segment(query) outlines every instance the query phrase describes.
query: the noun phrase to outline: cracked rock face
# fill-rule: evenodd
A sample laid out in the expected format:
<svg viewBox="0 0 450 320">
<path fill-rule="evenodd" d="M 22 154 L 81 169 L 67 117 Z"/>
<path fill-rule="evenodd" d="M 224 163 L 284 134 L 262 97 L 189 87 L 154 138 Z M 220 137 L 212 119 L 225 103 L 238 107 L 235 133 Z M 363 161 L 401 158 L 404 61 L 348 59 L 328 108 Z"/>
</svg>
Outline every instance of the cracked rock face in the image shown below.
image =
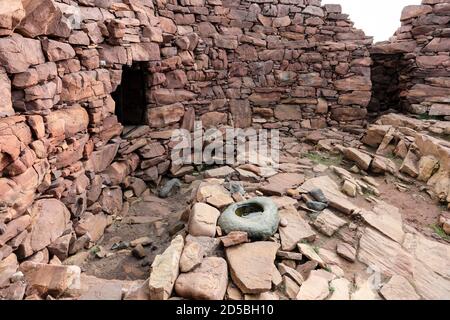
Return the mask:
<svg viewBox="0 0 450 320">
<path fill-rule="evenodd" d="M 233 247 L 227 248 L 225 251 L 230 270 L 231 276 L 235 283 L 243 293 L 256 294 L 270 290 L 272 281 L 274 263 L 276 252 L 279 248 L 278 244 L 271 242 L 252 242 L 254 243 L 243 244 Z"/>
</svg>

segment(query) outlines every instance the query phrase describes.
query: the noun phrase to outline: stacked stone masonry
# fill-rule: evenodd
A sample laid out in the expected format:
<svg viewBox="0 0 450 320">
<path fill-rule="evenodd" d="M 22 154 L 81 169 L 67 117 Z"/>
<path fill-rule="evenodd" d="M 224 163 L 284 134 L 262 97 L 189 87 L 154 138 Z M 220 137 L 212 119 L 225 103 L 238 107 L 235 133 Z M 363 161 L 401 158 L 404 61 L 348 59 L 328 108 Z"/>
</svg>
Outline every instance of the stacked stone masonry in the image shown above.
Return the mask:
<svg viewBox="0 0 450 320">
<path fill-rule="evenodd" d="M 19 258 L 46 263 L 53 254 L 62 260 L 83 248 L 86 243 L 97 241 L 116 214 L 122 211 L 123 189 L 133 189 L 136 195 L 144 182 L 158 182 L 163 174 L 176 175 L 178 168 L 170 165 L 169 154 L 171 129 L 179 128 L 192 129 L 194 119 L 202 120 L 204 126 L 233 125 L 238 127 L 273 128 L 293 131 L 303 128 L 319 128 L 340 123 L 363 125 L 371 93 L 369 46 L 372 40 L 356 29 L 337 5 L 321 5 L 319 0 L 255 0 L 251 1 L 189 0 L 169 1 L 121 0 L 8 0 L 0 16 L 0 261 L 13 253 Z M 121 83 L 122 69 L 137 63 L 145 65 L 147 107 L 144 121 L 149 125 L 136 131 L 127 130 L 122 140 L 123 127 L 115 114 L 115 102 L 111 95 Z"/>
<path fill-rule="evenodd" d="M 441 117 L 450 117 L 450 59 L 449 55 L 450 45 L 450 0 L 423 0 L 421 5 L 413 5 L 405 7 L 401 16 L 402 25 L 389 42 L 385 42 L 374 45 L 371 52 L 374 63 L 372 80 L 374 85 L 374 92 L 370 110 L 375 111 L 399 107 L 404 111 L 416 114 L 422 114 Z M 386 95 L 386 84 L 391 87 Z"/>
</svg>

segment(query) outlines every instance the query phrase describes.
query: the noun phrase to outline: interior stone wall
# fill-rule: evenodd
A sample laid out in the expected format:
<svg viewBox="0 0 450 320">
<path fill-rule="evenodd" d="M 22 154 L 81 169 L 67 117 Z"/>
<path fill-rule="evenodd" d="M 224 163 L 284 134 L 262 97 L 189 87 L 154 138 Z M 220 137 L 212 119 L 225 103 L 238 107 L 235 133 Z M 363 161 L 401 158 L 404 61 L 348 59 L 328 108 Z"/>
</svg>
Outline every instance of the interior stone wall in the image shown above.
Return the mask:
<svg viewBox="0 0 450 320">
<path fill-rule="evenodd" d="M 450 0 L 423 0 L 421 5 L 413 5 L 405 7 L 401 16 L 402 25 L 397 31 L 390 41 L 376 44 L 371 50 L 374 65 L 392 64 L 399 54 L 401 59 L 397 73 L 390 82 L 399 84 L 400 98 L 400 108 L 404 111 L 416 114 L 450 118 L 450 84 L 450 59 L 449 55 L 450 45 Z M 374 96 L 378 95 L 375 89 Z M 390 105 L 395 108 L 395 105 Z"/>
<path fill-rule="evenodd" d="M 57 252 L 62 259 L 101 237 L 106 226 L 123 211 L 123 190 L 132 190 L 137 196 L 144 182 L 158 183 L 164 174 L 183 175 L 184 169 L 172 166 L 169 158 L 171 130 L 175 128 L 192 129 L 194 119 L 201 119 L 204 126 L 234 125 L 238 127 L 273 128 L 292 133 L 303 128 L 318 128 L 336 124 L 362 126 L 371 94 L 369 45 L 372 40 L 359 31 L 337 5 L 322 5 L 316 0 L 261 0 L 243 1 L 200 0 L 158 1 L 132 0 L 11 0 L 0 20 L 0 260 L 14 252 L 18 258 L 44 261 Z M 124 130 L 115 113 L 115 102 L 111 95 L 121 82 L 122 67 L 145 62 L 148 79 L 146 94 L 146 126 Z"/>
</svg>

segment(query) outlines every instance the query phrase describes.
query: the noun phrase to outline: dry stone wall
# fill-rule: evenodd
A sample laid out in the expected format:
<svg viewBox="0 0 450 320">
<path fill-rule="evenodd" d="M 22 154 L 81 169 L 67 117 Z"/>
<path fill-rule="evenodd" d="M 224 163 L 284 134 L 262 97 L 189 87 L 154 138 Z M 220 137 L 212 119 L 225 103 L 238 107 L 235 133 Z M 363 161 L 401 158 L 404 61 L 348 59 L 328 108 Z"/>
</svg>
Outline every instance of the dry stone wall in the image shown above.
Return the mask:
<svg viewBox="0 0 450 320">
<path fill-rule="evenodd" d="M 0 16 L 0 260 L 13 254 L 19 258 L 46 263 L 53 254 L 62 260 L 100 238 L 114 216 L 122 212 L 123 188 L 138 194 L 147 181 L 159 182 L 161 175 L 181 169 L 172 167 L 168 156 L 171 128 L 192 129 L 193 119 L 201 119 L 205 127 L 232 124 L 239 127 L 276 128 L 293 131 L 302 128 L 316 128 L 337 124 L 362 125 L 371 94 L 370 59 L 367 47 L 372 41 L 354 27 L 338 5 L 321 6 L 318 0 L 259 0 L 249 1 L 189 0 L 171 1 L 115 0 L 8 0 Z M 146 92 L 147 102 L 146 119 L 148 126 L 126 131 L 122 139 L 123 127 L 115 114 L 115 102 L 111 95 L 122 81 L 122 67 L 143 63 L 147 77 Z"/>
<path fill-rule="evenodd" d="M 203 120 L 205 126 L 232 123 L 239 127 L 290 128 L 318 128 L 339 122 L 362 121 L 367 113 L 365 109 L 370 99 L 370 58 L 366 46 L 372 42 L 359 30 L 354 29 L 347 16 L 341 13 L 341 6 L 331 5 L 320 6 L 320 1 L 308 0 L 299 0 L 259 1 L 183 1 L 178 5 L 171 2 L 158 4 L 159 12 L 164 18 L 162 26 L 164 34 L 175 34 L 173 43 L 165 43 L 161 50 L 163 62 L 173 61 L 184 66 L 185 71 L 178 70 L 165 72 L 164 76 L 154 76 L 156 85 L 150 92 L 149 122 L 152 127 L 160 124 L 155 118 L 161 114 L 152 108 L 170 104 L 172 113 L 181 114 L 178 110 L 180 100 L 190 101 L 188 115 L 193 117 L 194 113 Z M 159 87 L 162 80 L 167 81 L 165 86 Z"/>
<path fill-rule="evenodd" d="M 376 108 L 378 102 L 382 101 L 379 105 L 387 104 L 394 107 L 389 100 L 386 101 L 382 90 L 377 90 L 378 84 L 386 80 L 393 85 L 398 84 L 397 88 L 390 91 L 398 91 L 401 109 L 416 114 L 449 117 L 450 113 L 450 59 L 449 55 L 450 41 L 449 25 L 450 21 L 450 0 L 423 0 L 421 5 L 413 5 L 405 7 L 401 16 L 402 25 L 397 31 L 392 39 L 388 42 L 376 44 L 371 50 L 374 65 L 380 69 L 389 70 L 394 66 L 395 72 L 388 73 L 382 72 L 372 78 L 374 85 L 374 99 L 371 108 Z"/>
</svg>

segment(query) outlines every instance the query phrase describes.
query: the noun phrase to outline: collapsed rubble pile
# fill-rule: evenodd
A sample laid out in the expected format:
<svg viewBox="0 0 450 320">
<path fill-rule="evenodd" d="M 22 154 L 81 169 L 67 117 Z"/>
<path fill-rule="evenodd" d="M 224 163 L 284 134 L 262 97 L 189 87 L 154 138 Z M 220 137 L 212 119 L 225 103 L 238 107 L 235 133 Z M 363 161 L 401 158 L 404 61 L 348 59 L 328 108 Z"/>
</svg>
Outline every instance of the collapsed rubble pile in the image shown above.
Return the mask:
<svg viewBox="0 0 450 320">
<path fill-rule="evenodd" d="M 447 275 L 442 274 L 448 264 L 450 246 L 427 240 L 415 230 L 405 225 L 398 208 L 371 197 L 376 203 L 371 210 L 362 209 L 351 200 L 355 195 L 346 196 L 345 181 L 355 182 L 379 195 L 375 179 L 364 175 L 361 181 L 344 168 L 329 166 L 345 182 L 341 189 L 327 174 L 308 179 L 301 174 L 308 166 L 299 171 L 299 166 L 290 162 L 289 180 L 284 172 L 272 175 L 272 181 L 282 178 L 285 183 L 268 182 L 258 186 L 256 192 L 230 194 L 223 179 L 211 178 L 202 180 L 193 194 L 194 202 L 190 214 L 184 246 L 182 237 L 175 238 L 171 245 L 153 264 L 149 280 L 149 296 L 158 299 L 173 297 L 192 299 L 224 299 L 239 300 L 266 299 L 329 300 L 388 299 L 441 299 L 450 297 L 450 283 Z M 268 239 L 253 238 L 237 227 L 225 234 L 221 219 L 226 207 L 236 209 L 249 201 L 239 202 L 238 207 L 228 205 L 246 198 L 254 199 L 252 203 L 258 203 L 262 198 L 253 198 L 252 194 L 265 195 L 279 207 L 279 226 Z M 349 278 L 348 264 L 364 264 L 381 272 L 382 281 L 374 285 L 368 278 Z M 325 209 L 315 211 L 306 209 L 300 204 L 302 200 L 306 203 L 319 200 L 325 202 Z M 336 236 L 340 240 L 333 242 L 334 249 L 323 248 L 316 245 Z M 260 215 L 261 223 L 266 223 L 259 212 L 254 214 Z M 434 259 L 438 259 L 435 265 L 429 262 Z"/>
<path fill-rule="evenodd" d="M 369 197 L 378 206 L 366 211 L 351 200 L 365 191 L 378 196 L 377 184 L 365 172 L 387 172 L 407 181 L 400 172 L 428 183 L 427 192 L 442 202 L 449 202 L 448 144 L 430 135 L 449 135 L 447 122 L 425 123 L 398 116 L 385 117 L 370 128 L 361 143 L 356 136 L 331 129 L 307 132 L 336 124 L 362 133 L 372 91 L 369 48 L 372 40 L 355 27 L 338 5 L 323 5 L 317 0 L 244 1 L 216 0 L 145 1 L 141 0 L 84 1 L 55 0 L 29 1 L 9 0 L 0 15 L 0 299 L 166 299 L 179 297 L 193 299 L 347 299 L 380 298 L 449 298 L 448 246 L 428 239 L 403 224 L 399 210 Z M 202 120 L 203 127 L 280 129 L 284 152 L 279 170 L 253 164 L 219 167 L 202 172 L 202 167 L 174 164 L 170 159 L 173 129 L 194 130 L 194 120 Z M 101 279 L 85 273 L 83 264 L 91 254 L 99 258 L 116 253 L 97 251 L 106 231 L 125 224 L 156 227 L 156 236 L 172 241 L 154 258 L 148 280 Z M 223 224 L 220 218 L 231 204 L 266 196 L 279 207 L 261 236 L 256 239 L 250 230 Z M 120 121 L 113 96 L 129 66 L 144 74 L 145 113 L 140 126 L 130 126 Z M 176 189 L 186 187 L 181 181 L 192 186 L 194 199 L 175 225 L 167 227 L 170 211 L 165 203 L 160 213 L 156 193 L 162 198 L 170 197 Z M 301 157 L 315 148 L 340 153 L 357 164 L 359 177 L 338 166 L 313 165 Z M 343 260 L 377 267 L 388 279 L 378 291 L 364 278 L 350 279 Z M 146 233 L 128 243 L 120 241 L 111 246 L 126 254 L 143 259 L 154 246 Z M 430 17 L 445 17 L 446 5 L 427 2 L 434 10 Z M 339 243 L 319 248 L 318 241 L 339 234 Z M 445 232 L 449 231 L 449 218 L 443 214 L 439 222 Z M 342 178 L 342 188 L 327 175 L 331 172 Z M 403 159 L 400 169 L 391 158 L 392 154 Z M 136 214 L 136 206 L 143 202 L 145 214 Z M 439 76 L 432 81 L 433 86 L 447 80 Z M 181 179 L 165 183 L 165 176 Z M 398 261 L 385 258 L 398 255 Z"/>
<path fill-rule="evenodd" d="M 397 107 L 414 114 L 446 117 L 450 116 L 450 102 L 448 98 L 450 94 L 450 73 L 449 69 L 450 63 L 448 52 L 450 47 L 450 39 L 448 29 L 450 18 L 450 4 L 448 0 L 423 0 L 421 5 L 413 5 L 405 7 L 401 16 L 402 25 L 389 42 L 378 43 L 371 48 L 371 56 L 374 62 L 372 81 L 375 89 L 371 107 L 374 111 Z"/>
<path fill-rule="evenodd" d="M 316 128 L 343 121 L 363 123 L 370 94 L 370 59 L 367 48 L 371 40 L 354 28 L 339 6 L 327 5 L 322 8 L 317 0 L 281 1 L 277 4 L 242 1 L 155 1 L 28 1 L 12 0 L 2 10 L 0 48 L 0 86 L 1 90 L 0 121 L 0 259 L 10 258 L 47 263 L 54 255 L 62 260 L 99 239 L 114 216 L 125 210 L 123 199 L 132 195 L 139 196 L 146 188 L 145 182 L 157 182 L 168 172 L 180 177 L 187 172 L 171 164 L 169 159 L 171 128 L 192 129 L 194 119 L 202 119 L 204 127 L 233 124 L 237 127 L 251 126 L 283 129 Z M 119 138 L 123 128 L 115 114 L 115 102 L 111 95 L 120 84 L 123 67 L 145 62 L 147 107 L 145 120 L 149 126 L 125 131 L 124 139 Z"/>
<path fill-rule="evenodd" d="M 172 231 L 168 245 L 152 261 L 149 275 L 146 280 L 131 281 L 114 279 L 100 279 L 83 273 L 83 262 L 77 262 L 76 255 L 68 259 L 62 265 L 54 256 L 49 265 L 31 260 L 19 264 L 14 253 L 0 262 L 1 273 L 8 298 L 22 298 L 26 292 L 27 299 L 47 298 L 70 299 L 247 299 L 341 300 L 376 299 L 445 299 L 450 297 L 449 269 L 450 245 L 440 240 L 431 240 L 404 220 L 409 220 L 396 205 L 396 194 L 386 198 L 381 185 L 387 185 L 379 174 L 372 176 L 374 158 L 386 156 L 365 147 L 354 134 L 325 129 L 318 131 L 305 131 L 301 137 L 283 136 L 279 169 L 247 164 L 214 168 L 205 171 L 190 184 L 190 204 L 179 217 L 181 225 Z M 394 137 L 390 140 L 392 150 L 404 139 L 422 136 L 440 124 L 435 121 L 424 122 L 395 114 L 381 117 L 368 131 L 362 140 L 366 142 L 388 140 L 385 136 L 391 133 Z M 224 213 L 230 211 L 248 222 L 257 216 L 261 225 L 268 223 L 270 232 L 262 237 L 236 223 L 230 228 L 224 219 Z M 142 248 L 152 243 L 151 236 L 146 233 L 124 246 L 123 253 L 141 258 Z M 319 163 L 309 160 L 311 152 L 330 152 L 327 161 L 343 150 L 347 162 Z M 394 174 L 398 179 L 398 187 L 410 188 L 412 182 L 398 170 L 403 164 L 386 157 L 394 166 L 385 170 L 387 175 Z M 156 222 L 160 213 L 149 211 L 150 217 L 133 215 L 131 204 L 130 213 L 114 224 L 143 220 Z M 276 219 L 262 219 L 261 212 L 271 208 L 271 202 L 277 207 Z M 428 166 L 419 166 L 419 175 L 429 175 L 436 171 Z M 448 232 L 449 221 L 447 216 L 441 215 L 442 228 Z M 116 254 L 113 247 L 105 248 L 106 256 Z M 446 169 L 446 158 L 439 158 L 437 162 Z M 412 142 L 408 150 L 415 149 Z M 433 148 L 445 148 L 441 144 Z M 364 196 L 365 206 L 360 200 Z"/>
</svg>

